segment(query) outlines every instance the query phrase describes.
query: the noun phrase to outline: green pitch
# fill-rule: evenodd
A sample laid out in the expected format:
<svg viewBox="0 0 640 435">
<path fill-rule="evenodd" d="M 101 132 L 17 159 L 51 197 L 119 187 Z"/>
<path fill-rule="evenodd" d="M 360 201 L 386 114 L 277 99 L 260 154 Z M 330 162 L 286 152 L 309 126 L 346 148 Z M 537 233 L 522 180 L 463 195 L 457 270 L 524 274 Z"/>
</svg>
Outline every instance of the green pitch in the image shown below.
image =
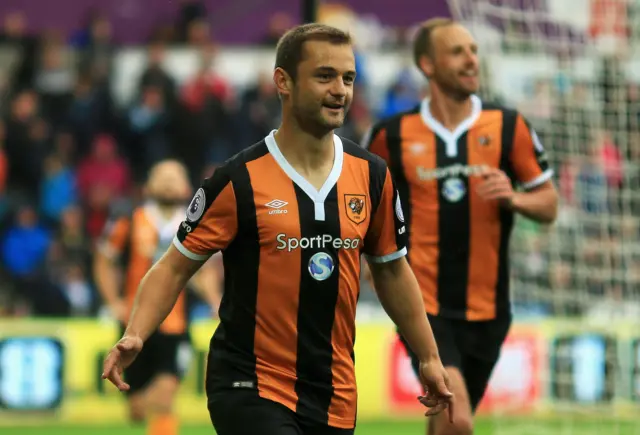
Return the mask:
<svg viewBox="0 0 640 435">
<path fill-rule="evenodd" d="M 513 420 L 492 419 L 477 421 L 475 435 L 602 435 L 640 435 L 640 423 L 623 422 L 585 421 L 567 419 L 562 421 L 544 422 L 533 420 Z M 14 435 L 119 435 L 144 435 L 144 428 L 135 428 L 124 425 L 120 426 L 71 426 L 6 428 L 0 426 L 0 433 Z M 359 423 L 356 435 L 424 435 L 423 422 L 383 422 L 365 422 Z M 205 426 L 182 426 L 181 435 L 214 435 L 213 428 Z"/>
</svg>

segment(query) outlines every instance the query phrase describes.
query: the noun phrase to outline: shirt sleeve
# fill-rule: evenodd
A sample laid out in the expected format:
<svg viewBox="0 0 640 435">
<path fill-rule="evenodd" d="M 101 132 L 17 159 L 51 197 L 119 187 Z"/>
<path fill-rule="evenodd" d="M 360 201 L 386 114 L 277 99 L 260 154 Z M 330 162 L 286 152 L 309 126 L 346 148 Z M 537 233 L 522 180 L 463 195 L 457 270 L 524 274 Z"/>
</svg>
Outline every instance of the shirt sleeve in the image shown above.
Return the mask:
<svg viewBox="0 0 640 435">
<path fill-rule="evenodd" d="M 361 143 L 362 147 L 379 156 L 389 165 L 389 153 L 387 143 L 387 136 L 386 129 L 380 126 L 373 126 L 364 136 Z"/>
<path fill-rule="evenodd" d="M 517 116 L 513 145 L 510 158 L 510 162 L 518 182 L 525 190 L 529 190 L 539 186 L 552 178 L 553 172 L 549 167 L 547 155 L 535 131 L 521 115 Z"/>
<path fill-rule="evenodd" d="M 226 168 L 218 168 L 211 177 L 205 180 L 195 194 L 186 212 L 186 218 L 180 225 L 174 240 L 174 244 L 179 251 L 188 258 L 199 261 L 204 261 L 217 252 L 226 248 L 236 236 L 237 230 L 237 215 L 236 200 L 232 182 L 226 172 Z"/>
<path fill-rule="evenodd" d="M 115 259 L 121 256 L 126 249 L 127 243 L 129 237 L 131 222 L 130 218 L 125 216 L 121 216 L 119 217 L 115 217 L 108 220 L 100 237 L 97 248 L 104 255 L 111 259 Z"/>
<path fill-rule="evenodd" d="M 401 201 L 393 180 L 388 169 L 385 164 L 385 176 L 379 204 L 372 217 L 371 223 L 365 238 L 364 253 L 368 261 L 375 263 L 382 263 L 395 260 L 407 254 L 407 234 Z"/>
</svg>

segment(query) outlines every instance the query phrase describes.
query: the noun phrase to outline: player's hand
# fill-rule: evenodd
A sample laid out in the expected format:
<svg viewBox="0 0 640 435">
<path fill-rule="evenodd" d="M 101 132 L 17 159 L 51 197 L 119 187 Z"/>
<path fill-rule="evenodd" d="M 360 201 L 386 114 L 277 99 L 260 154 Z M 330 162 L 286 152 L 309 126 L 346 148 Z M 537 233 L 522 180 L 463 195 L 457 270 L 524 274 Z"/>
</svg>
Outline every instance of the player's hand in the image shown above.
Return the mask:
<svg viewBox="0 0 640 435">
<path fill-rule="evenodd" d="M 417 398 L 425 407 L 429 408 L 424 416 L 433 416 L 447 409 L 449 413 L 449 421 L 453 423 L 453 402 L 452 404 L 453 395 L 449 390 L 449 380 L 448 375 L 439 358 L 421 362 L 419 368 L 420 378 L 425 390 L 425 394 Z"/>
<path fill-rule="evenodd" d="M 515 193 L 512 186 L 511 181 L 507 175 L 502 171 L 495 168 L 487 169 L 487 172 L 482 175 L 483 180 L 478 186 L 476 191 L 479 196 L 485 200 L 498 200 L 504 205 L 508 207 L 511 205 Z"/>
<path fill-rule="evenodd" d="M 102 379 L 107 379 L 121 391 L 126 391 L 131 387 L 123 381 L 122 376 L 124 369 L 131 365 L 143 347 L 143 342 L 141 338 L 136 336 L 125 336 L 119 340 L 116 344 L 110 351 L 105 360 L 103 368 Z"/>
</svg>

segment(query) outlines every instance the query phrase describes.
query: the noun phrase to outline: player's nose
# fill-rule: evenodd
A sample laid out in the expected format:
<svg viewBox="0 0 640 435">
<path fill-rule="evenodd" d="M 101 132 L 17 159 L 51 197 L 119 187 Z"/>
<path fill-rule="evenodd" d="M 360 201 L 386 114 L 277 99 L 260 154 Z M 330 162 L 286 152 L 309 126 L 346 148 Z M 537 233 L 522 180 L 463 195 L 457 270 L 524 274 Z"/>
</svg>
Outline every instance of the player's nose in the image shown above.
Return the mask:
<svg viewBox="0 0 640 435">
<path fill-rule="evenodd" d="M 343 81 L 341 80 L 334 80 L 330 89 L 330 92 L 333 97 L 337 99 L 342 99 L 342 97 L 346 96 L 347 88 Z"/>
</svg>

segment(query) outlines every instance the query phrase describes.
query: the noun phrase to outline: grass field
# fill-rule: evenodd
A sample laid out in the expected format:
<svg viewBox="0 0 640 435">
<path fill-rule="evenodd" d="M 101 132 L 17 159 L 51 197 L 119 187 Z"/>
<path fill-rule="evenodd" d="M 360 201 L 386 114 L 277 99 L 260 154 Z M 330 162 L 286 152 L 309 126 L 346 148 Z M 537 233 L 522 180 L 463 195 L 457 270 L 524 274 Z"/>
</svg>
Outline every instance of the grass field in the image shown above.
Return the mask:
<svg viewBox="0 0 640 435">
<path fill-rule="evenodd" d="M 475 434 L 482 435 L 640 435 L 640 423 L 620 422 L 588 421 L 567 419 L 562 421 L 544 422 L 533 420 L 512 420 L 493 419 L 478 421 Z M 10 435 L 145 435 L 144 428 L 134 428 L 123 425 L 121 426 L 91 426 L 17 427 L 0 427 L 0 433 Z M 382 422 L 367 422 L 359 423 L 356 435 L 423 435 L 423 422 Z M 205 426 L 182 426 L 181 435 L 214 435 L 213 428 Z"/>
</svg>

